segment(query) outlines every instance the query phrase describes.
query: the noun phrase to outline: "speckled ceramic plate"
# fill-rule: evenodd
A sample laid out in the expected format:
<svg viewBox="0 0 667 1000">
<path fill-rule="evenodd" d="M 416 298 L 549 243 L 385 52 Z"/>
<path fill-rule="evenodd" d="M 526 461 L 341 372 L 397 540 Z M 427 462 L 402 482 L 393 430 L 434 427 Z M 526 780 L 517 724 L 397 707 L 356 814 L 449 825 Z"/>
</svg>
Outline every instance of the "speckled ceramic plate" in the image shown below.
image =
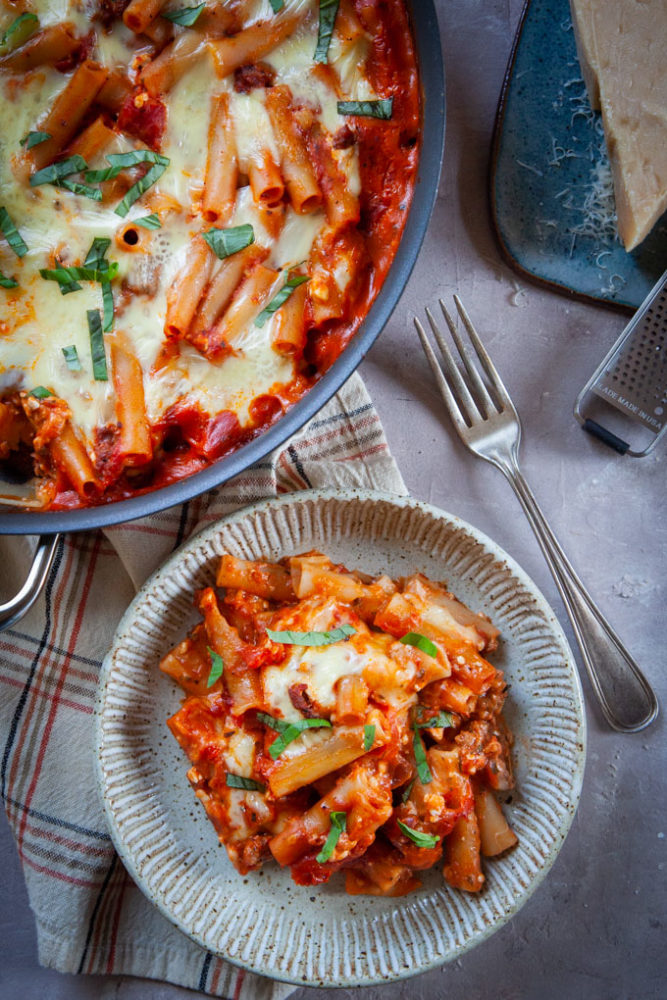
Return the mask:
<svg viewBox="0 0 667 1000">
<path fill-rule="evenodd" d="M 293 983 L 332 986 L 371 984 L 416 974 L 455 958 L 502 926 L 525 902 L 553 864 L 572 821 L 580 793 L 584 763 L 585 726 L 580 689 L 570 649 L 552 611 L 529 578 L 506 553 L 474 528 L 436 508 L 408 499 L 379 494 L 303 492 L 259 504 L 224 519 L 187 542 L 146 583 L 123 618 L 103 669 L 97 707 L 98 776 L 114 843 L 129 873 L 160 910 L 203 947 L 255 972 Z M 481 894 L 465 894 L 446 887 L 439 868 L 425 874 L 423 888 L 401 899 L 346 896 L 340 875 L 318 889 L 295 886 L 288 873 L 271 864 L 245 878 L 236 874 L 186 779 L 187 760 L 164 724 L 180 703 L 180 690 L 158 671 L 158 660 L 193 625 L 192 591 L 213 582 L 219 557 L 225 551 L 244 558 L 275 558 L 317 547 L 350 567 L 397 576 L 418 570 L 447 583 L 471 608 L 486 612 L 501 629 L 502 643 L 493 661 L 506 672 L 511 689 L 505 713 L 516 739 L 514 756 L 517 788 L 507 812 L 520 844 L 508 855 L 485 865 L 487 881 Z"/>
</svg>

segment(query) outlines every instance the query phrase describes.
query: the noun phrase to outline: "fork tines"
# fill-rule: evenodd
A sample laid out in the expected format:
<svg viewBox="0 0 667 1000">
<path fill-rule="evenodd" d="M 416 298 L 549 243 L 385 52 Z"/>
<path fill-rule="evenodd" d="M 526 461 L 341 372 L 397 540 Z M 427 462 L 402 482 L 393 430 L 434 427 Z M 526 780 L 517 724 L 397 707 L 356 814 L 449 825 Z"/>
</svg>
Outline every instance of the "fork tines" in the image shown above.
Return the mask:
<svg viewBox="0 0 667 1000">
<path fill-rule="evenodd" d="M 493 415 L 509 408 L 513 409 L 510 398 L 459 297 L 454 294 L 454 299 L 457 309 L 480 364 L 488 380 L 486 384 L 472 360 L 452 317 L 441 298 L 439 304 L 464 368 L 466 379 L 454 360 L 454 356 L 441 331 L 430 309 L 425 309 L 430 326 L 443 358 L 442 368 L 438 361 L 420 321 L 415 318 L 415 323 L 423 348 L 452 417 L 457 423 L 461 418 L 469 428 L 480 419 L 486 420 Z"/>
</svg>

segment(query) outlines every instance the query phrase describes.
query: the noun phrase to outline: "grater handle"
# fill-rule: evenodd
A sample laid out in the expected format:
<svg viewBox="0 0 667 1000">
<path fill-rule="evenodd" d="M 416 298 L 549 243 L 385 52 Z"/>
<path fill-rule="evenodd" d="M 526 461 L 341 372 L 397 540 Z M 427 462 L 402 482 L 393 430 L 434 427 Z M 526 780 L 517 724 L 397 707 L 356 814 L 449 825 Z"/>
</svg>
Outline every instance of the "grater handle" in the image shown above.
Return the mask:
<svg viewBox="0 0 667 1000">
<path fill-rule="evenodd" d="M 620 732 L 629 733 L 643 730 L 657 717 L 659 709 L 655 694 L 639 668 L 594 603 L 569 562 L 541 511 L 515 460 L 509 465 L 499 465 L 513 487 L 524 509 L 557 585 L 572 624 L 591 683 L 599 700 L 604 717 L 612 728 Z"/>
<path fill-rule="evenodd" d="M 582 425 L 584 430 L 604 443 L 614 450 L 623 455 L 628 452 L 630 445 L 622 439 L 592 419 L 586 418 Z"/>
</svg>

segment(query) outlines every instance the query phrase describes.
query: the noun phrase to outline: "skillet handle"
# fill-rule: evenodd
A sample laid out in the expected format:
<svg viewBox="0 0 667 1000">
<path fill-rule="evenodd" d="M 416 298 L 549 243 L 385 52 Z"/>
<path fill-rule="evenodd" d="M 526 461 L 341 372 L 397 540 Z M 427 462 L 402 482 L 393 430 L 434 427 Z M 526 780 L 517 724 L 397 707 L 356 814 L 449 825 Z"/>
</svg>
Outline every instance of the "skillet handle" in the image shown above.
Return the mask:
<svg viewBox="0 0 667 1000">
<path fill-rule="evenodd" d="M 40 535 L 27 578 L 22 588 L 15 596 L 5 603 L 0 604 L 0 632 L 15 624 L 25 615 L 38 597 L 43 587 L 52 564 L 56 549 L 60 536 L 57 534 L 48 536 Z"/>
</svg>

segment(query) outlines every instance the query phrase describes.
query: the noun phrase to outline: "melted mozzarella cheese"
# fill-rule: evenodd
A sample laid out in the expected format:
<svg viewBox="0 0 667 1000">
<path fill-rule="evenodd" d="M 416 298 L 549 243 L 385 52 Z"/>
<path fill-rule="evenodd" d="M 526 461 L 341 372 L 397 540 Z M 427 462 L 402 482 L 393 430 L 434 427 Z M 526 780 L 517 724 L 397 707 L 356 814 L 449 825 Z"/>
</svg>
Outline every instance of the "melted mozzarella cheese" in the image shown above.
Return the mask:
<svg viewBox="0 0 667 1000">
<path fill-rule="evenodd" d="M 275 163 L 280 164 L 280 158 L 268 113 L 264 101 L 264 90 L 257 89 L 248 94 L 232 93 L 231 112 L 234 122 L 238 161 L 241 172 L 247 174 L 251 164 L 261 165 L 263 161 L 263 153 L 268 152 Z"/>
<path fill-rule="evenodd" d="M 264 693 L 267 704 L 284 718 L 291 720 L 302 718 L 302 714 L 293 705 L 289 695 L 289 689 L 292 685 L 306 683 L 310 694 L 322 708 L 329 711 L 335 709 L 336 699 L 335 686 L 343 676 L 362 674 L 370 656 L 375 655 L 372 649 L 358 651 L 349 641 L 322 647 L 295 647 L 289 657 L 280 665 L 266 668 L 263 675 Z"/>
<path fill-rule="evenodd" d="M 213 70 L 208 50 L 204 49 L 195 65 L 187 71 L 168 94 L 168 124 L 160 151 L 170 160 L 169 166 L 158 182 L 157 190 L 174 197 L 179 204 L 190 209 L 193 190 L 202 189 L 207 158 L 210 100 L 213 93 L 222 89 L 217 84 L 212 92 Z"/>
<path fill-rule="evenodd" d="M 309 695 L 323 711 L 330 713 L 336 708 L 337 686 L 342 677 L 361 676 L 373 691 L 386 700 L 392 701 L 398 677 L 404 688 L 411 681 L 415 668 L 401 667 L 390 657 L 391 637 L 370 632 L 363 623 L 357 623 L 357 632 L 348 639 L 325 646 L 292 646 L 283 663 L 265 668 L 262 673 L 264 699 L 270 711 L 291 722 L 302 718 L 302 714 L 293 704 L 288 690 L 293 686 L 305 684 Z M 314 599 L 305 611 L 299 612 L 299 621 L 283 620 L 280 627 L 302 630 L 324 631 L 337 626 L 341 609 L 335 601 Z"/>
<path fill-rule="evenodd" d="M 252 778 L 255 750 L 255 740 L 251 735 L 240 729 L 230 736 L 226 747 L 225 764 L 229 771 L 240 776 Z"/>
<path fill-rule="evenodd" d="M 422 616 L 424 620 L 446 634 L 456 633 L 476 647 L 479 645 L 479 633 L 471 626 L 467 626 L 457 622 L 448 610 L 434 603 L 428 602 L 420 602 L 420 607 L 423 607 Z"/>
</svg>

